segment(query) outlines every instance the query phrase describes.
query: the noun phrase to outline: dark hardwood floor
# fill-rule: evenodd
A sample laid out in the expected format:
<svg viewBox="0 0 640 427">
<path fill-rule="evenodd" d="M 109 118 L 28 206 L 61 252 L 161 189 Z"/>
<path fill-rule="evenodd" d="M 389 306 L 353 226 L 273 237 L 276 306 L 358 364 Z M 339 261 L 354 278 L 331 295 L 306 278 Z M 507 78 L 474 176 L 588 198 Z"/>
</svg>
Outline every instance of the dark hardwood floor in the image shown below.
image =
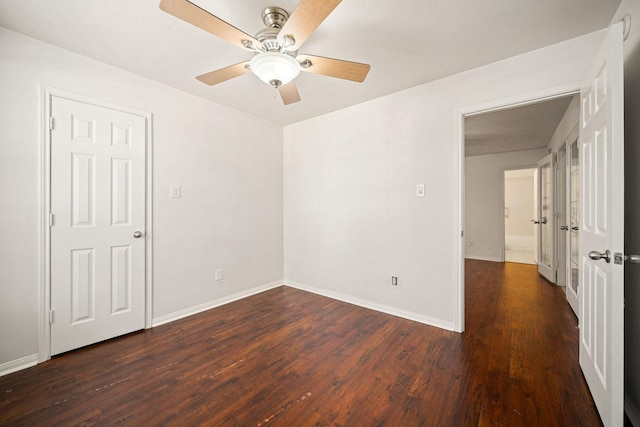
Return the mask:
<svg viewBox="0 0 640 427">
<path fill-rule="evenodd" d="M 537 276 L 535 266 L 467 261 L 466 301 L 467 331 L 460 335 L 286 287 L 278 288 L 172 323 L 64 354 L 30 369 L 0 377 L 0 425 L 21 426 L 57 425 L 178 426 L 526 426 L 600 426 L 600 420 L 579 368 L 576 321 L 560 290 Z"/>
</svg>

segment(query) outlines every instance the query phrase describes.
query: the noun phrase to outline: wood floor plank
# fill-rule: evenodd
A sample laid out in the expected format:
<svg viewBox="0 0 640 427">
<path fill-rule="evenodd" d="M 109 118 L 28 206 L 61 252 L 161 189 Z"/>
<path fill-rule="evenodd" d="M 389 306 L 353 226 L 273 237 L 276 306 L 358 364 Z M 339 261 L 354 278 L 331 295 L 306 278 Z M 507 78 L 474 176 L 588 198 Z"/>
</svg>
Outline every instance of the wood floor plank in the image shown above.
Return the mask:
<svg viewBox="0 0 640 427">
<path fill-rule="evenodd" d="M 143 426 L 453 426 L 539 425 L 596 426 L 602 425 L 578 365 L 578 332 L 573 314 L 559 289 L 538 276 L 534 265 L 466 261 L 466 333 L 457 334 L 287 287 L 278 288 L 158 327 L 66 353 L 27 370 L 0 377 L 0 426 L 96 425 Z"/>
</svg>

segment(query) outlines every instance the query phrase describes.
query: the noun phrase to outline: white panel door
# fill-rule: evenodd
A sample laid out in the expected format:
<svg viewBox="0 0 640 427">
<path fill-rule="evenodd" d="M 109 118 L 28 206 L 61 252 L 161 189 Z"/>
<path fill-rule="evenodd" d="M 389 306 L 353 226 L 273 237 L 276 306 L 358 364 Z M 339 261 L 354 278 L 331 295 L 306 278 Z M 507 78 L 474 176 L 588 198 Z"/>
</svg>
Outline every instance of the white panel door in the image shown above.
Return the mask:
<svg viewBox="0 0 640 427">
<path fill-rule="evenodd" d="M 623 426 L 623 399 L 624 349 L 623 330 L 624 308 L 624 263 L 614 264 L 614 252 L 624 253 L 624 219 L 623 86 L 622 22 L 612 26 L 591 70 L 581 90 L 580 143 L 581 204 L 579 265 L 580 364 L 603 422 L 605 426 Z"/>
<path fill-rule="evenodd" d="M 538 231 L 538 269 L 539 273 L 552 283 L 556 282 L 555 273 L 555 257 L 554 226 L 555 222 L 554 213 L 554 190 L 553 155 L 546 156 L 539 162 L 538 169 L 538 175 L 539 179 L 538 186 L 538 217 L 537 221 Z"/>
<path fill-rule="evenodd" d="M 145 312 L 145 247 L 144 236 L 145 214 L 145 117 L 52 96 L 51 112 L 55 125 L 51 131 L 51 209 L 53 216 L 51 231 L 51 355 L 56 354 L 144 328 Z"/>
</svg>

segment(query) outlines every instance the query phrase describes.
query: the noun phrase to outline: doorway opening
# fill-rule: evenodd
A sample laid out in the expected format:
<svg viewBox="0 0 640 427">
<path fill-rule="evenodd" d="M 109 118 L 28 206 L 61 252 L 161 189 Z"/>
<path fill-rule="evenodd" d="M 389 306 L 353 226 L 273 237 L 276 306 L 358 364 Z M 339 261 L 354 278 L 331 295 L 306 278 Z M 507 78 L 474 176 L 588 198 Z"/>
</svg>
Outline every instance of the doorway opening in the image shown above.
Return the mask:
<svg viewBox="0 0 640 427">
<path fill-rule="evenodd" d="M 465 273 L 464 264 L 466 259 L 500 262 L 505 262 L 504 186 L 504 170 L 525 169 L 538 169 L 538 178 L 540 178 L 541 161 L 555 158 L 550 153 L 551 140 L 577 91 L 574 87 L 569 87 L 565 91 L 559 90 L 540 93 L 536 96 L 524 96 L 519 100 L 505 103 L 495 102 L 459 111 L 457 127 L 460 155 L 458 166 L 460 173 L 460 227 L 464 232 L 458 248 L 460 255 L 458 269 L 460 273 L 459 303 L 456 315 L 456 330 L 464 331 L 465 291 L 464 281 Z M 547 215 L 546 221 L 541 220 L 543 216 L 540 207 L 535 216 L 528 218 L 535 221 L 536 232 L 540 235 L 540 224 L 544 222 L 549 230 L 549 240 L 555 251 L 554 214 Z M 535 257 L 539 265 L 540 238 L 536 244 L 534 238 Z M 537 195 L 539 201 L 542 192 L 538 190 Z M 554 170 L 554 164 L 550 164 L 550 171 Z M 553 192 L 546 197 L 553 198 Z M 554 259 L 554 254 L 550 254 L 550 259 Z"/>
<path fill-rule="evenodd" d="M 537 235 L 535 225 L 533 221 L 537 214 L 537 196 L 537 168 L 530 168 L 526 169 L 510 169 L 504 171 L 504 262 L 510 262 L 528 264 L 537 264 L 536 250 L 537 244 Z"/>
</svg>

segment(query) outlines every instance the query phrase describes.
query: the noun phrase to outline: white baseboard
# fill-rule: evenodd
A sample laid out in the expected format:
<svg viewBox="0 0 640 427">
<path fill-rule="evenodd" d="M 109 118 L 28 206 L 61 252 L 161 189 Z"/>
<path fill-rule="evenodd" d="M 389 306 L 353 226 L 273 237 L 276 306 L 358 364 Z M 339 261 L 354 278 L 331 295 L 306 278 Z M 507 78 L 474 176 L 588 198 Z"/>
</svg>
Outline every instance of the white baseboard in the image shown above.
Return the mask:
<svg viewBox="0 0 640 427">
<path fill-rule="evenodd" d="M 0 376 L 2 376 L 24 369 L 34 366 L 38 363 L 38 357 L 37 353 L 32 355 L 26 356 L 18 359 L 0 364 Z"/>
<path fill-rule="evenodd" d="M 451 331 L 454 331 L 454 325 L 453 323 L 407 311 L 369 301 L 355 297 L 309 286 L 295 282 L 285 280 L 285 285 L 294 288 L 313 293 L 340 301 L 348 303 L 373 310 L 398 317 Z"/>
<path fill-rule="evenodd" d="M 634 427 L 640 427 L 640 411 L 631 399 L 626 394 L 624 404 L 625 408 L 625 412 L 627 416 L 631 422 Z"/>
<path fill-rule="evenodd" d="M 518 250 L 529 251 L 533 251 L 535 246 L 534 243 L 534 237 L 526 235 L 505 235 L 505 249 Z"/>
<path fill-rule="evenodd" d="M 282 281 L 276 281 L 271 283 L 240 292 L 221 298 L 165 315 L 157 317 L 152 319 L 152 327 L 159 326 L 186 317 L 223 305 L 239 300 L 264 291 L 278 287 L 283 285 Z"/>
<path fill-rule="evenodd" d="M 482 261 L 499 262 L 503 262 L 505 261 L 499 258 L 487 257 L 477 256 L 473 256 L 465 255 L 465 259 L 478 260 Z"/>
</svg>

